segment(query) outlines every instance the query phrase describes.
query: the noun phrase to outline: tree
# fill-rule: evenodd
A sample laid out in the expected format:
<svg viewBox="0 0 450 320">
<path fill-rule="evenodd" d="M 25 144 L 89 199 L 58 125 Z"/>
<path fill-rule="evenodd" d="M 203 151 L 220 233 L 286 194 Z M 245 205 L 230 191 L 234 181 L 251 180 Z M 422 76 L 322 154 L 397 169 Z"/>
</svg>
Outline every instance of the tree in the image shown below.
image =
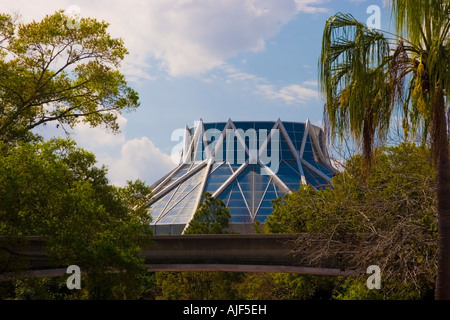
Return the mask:
<svg viewBox="0 0 450 320">
<path fill-rule="evenodd" d="M 370 174 L 365 184 L 361 184 L 361 156 L 356 155 L 347 162 L 346 170 L 333 178 L 333 188 L 318 190 L 306 186 L 276 202 L 273 214 L 266 223 L 266 229 L 273 233 L 297 233 L 304 234 L 298 241 L 297 258 L 305 265 L 320 266 L 332 258 L 344 269 L 354 268 L 363 272 L 371 265 L 378 265 L 382 271 L 382 289 L 379 295 L 365 293 L 367 298 L 395 299 L 412 297 L 419 298 L 427 296 L 434 286 L 437 260 L 437 211 L 435 177 L 429 148 L 408 143 L 393 147 L 384 147 L 375 150 Z M 366 274 L 356 281 L 349 280 L 339 294 L 339 298 L 356 297 L 350 291 L 362 292 L 361 282 L 365 287 Z"/>
<path fill-rule="evenodd" d="M 438 272 L 436 284 L 436 299 L 450 299 L 450 166 L 449 141 L 450 53 L 450 0 L 392 0 L 392 8 L 397 30 L 396 35 L 372 29 L 354 19 L 351 15 L 339 13 L 327 21 L 323 37 L 320 72 L 321 88 L 327 99 L 325 120 L 331 125 L 331 132 L 334 137 L 340 137 L 349 132 L 362 148 L 364 171 L 364 177 L 369 171 L 374 143 L 385 141 L 391 118 L 398 113 L 402 116 L 405 138 L 421 133 L 424 140 L 429 139 L 432 145 L 434 162 L 436 170 L 439 230 L 438 251 Z"/>
<path fill-rule="evenodd" d="M 152 192 L 142 181 L 130 182 L 123 189 L 110 185 L 106 176 L 106 167 L 98 168 L 93 154 L 77 147 L 73 141 L 60 139 L 43 142 L 31 129 L 51 123 L 72 128 L 80 121 L 95 126 L 103 125 L 114 132 L 118 131 L 117 117 L 121 112 L 135 109 L 139 106 L 137 93 L 130 87 L 118 69 L 127 52 L 122 40 L 110 37 L 107 23 L 86 18 L 73 25 L 63 11 L 58 11 L 38 22 L 20 23 L 8 14 L 0 14 L 0 236 L 21 239 L 26 236 L 35 235 L 46 237 L 48 254 L 56 265 L 78 264 L 82 269 L 86 286 L 81 297 L 102 299 L 138 297 L 144 272 L 143 260 L 140 256 L 140 246 L 145 243 L 151 234 L 149 227 L 150 218 L 143 204 Z M 0 238 L 0 271 L 17 271 L 24 266 L 20 258 L 9 250 L 8 239 Z M 18 297 L 40 292 L 43 294 L 49 290 L 36 290 L 40 285 L 51 288 L 58 287 L 53 280 L 33 280 L 17 281 Z"/>
<path fill-rule="evenodd" d="M 92 299 L 117 299 L 139 297 L 141 288 L 138 279 L 145 274 L 144 262 L 140 254 L 142 245 L 146 244 L 151 235 L 149 226 L 150 218 L 144 206 L 135 208 L 150 195 L 150 189 L 140 181 L 129 182 L 127 186 L 120 188 L 110 185 L 106 175 L 107 171 L 105 167 L 97 168 L 94 154 L 77 147 L 73 141 L 65 139 L 58 139 L 45 142 L 35 143 L 20 142 L 13 148 L 0 141 L 0 237 L 10 237 L 41 236 L 47 238 L 46 249 L 48 255 L 56 266 L 78 265 L 82 270 L 86 296 Z M 0 268 L 2 272 L 17 271 L 18 264 L 9 264 L 14 260 L 14 254 L 0 249 Z"/>
<path fill-rule="evenodd" d="M 156 276 L 158 286 L 161 288 L 161 294 L 157 299 L 184 300 L 226 300 L 239 298 L 234 284 L 242 278 L 241 274 L 229 272 L 159 272 Z M 208 193 L 202 194 L 202 200 L 189 225 L 183 234 L 223 234 L 227 232 L 228 223 L 231 216 L 228 209 L 222 200 L 214 198 Z"/>
<path fill-rule="evenodd" d="M 336 285 L 336 278 L 307 275 L 283 273 L 262 273 L 258 274 L 248 274 L 241 283 L 237 284 L 240 294 L 244 300 L 330 300 L 334 289 Z"/>
<path fill-rule="evenodd" d="M 120 64 L 127 52 L 122 40 L 113 38 L 107 33 L 108 24 L 88 18 L 81 19 L 78 28 L 69 27 L 67 18 L 61 10 L 51 15 L 47 15 L 41 22 L 17 23 L 10 15 L 0 14 L 0 140 L 11 142 L 30 139 L 32 129 L 53 121 L 73 128 L 80 120 L 93 126 L 103 125 L 114 131 L 118 131 L 117 114 L 124 110 L 132 110 L 138 107 L 138 94 L 128 86 L 124 76 L 119 71 Z"/>
<path fill-rule="evenodd" d="M 194 216 L 188 227 L 183 234 L 222 234 L 226 232 L 231 216 L 229 210 L 223 201 L 219 199 L 213 198 L 211 194 L 207 193 L 202 195 L 202 201 L 194 215 Z"/>
<path fill-rule="evenodd" d="M 158 272 L 156 275 L 157 284 L 161 290 L 161 294 L 156 298 L 159 300 L 234 300 L 239 299 L 240 295 L 236 284 L 240 282 L 244 276 L 242 273 L 224 272 Z"/>
</svg>

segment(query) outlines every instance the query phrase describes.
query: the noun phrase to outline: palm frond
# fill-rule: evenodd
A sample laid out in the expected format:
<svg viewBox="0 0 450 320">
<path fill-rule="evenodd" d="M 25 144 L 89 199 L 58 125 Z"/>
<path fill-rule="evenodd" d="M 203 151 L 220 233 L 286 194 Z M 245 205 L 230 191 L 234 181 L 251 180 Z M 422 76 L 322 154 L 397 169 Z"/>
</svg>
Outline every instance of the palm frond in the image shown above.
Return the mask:
<svg viewBox="0 0 450 320">
<path fill-rule="evenodd" d="M 390 44 L 382 32 L 369 28 L 348 14 L 338 14 L 327 21 L 322 44 L 322 53 L 320 61 L 320 77 L 321 89 L 326 97 L 326 113 L 329 118 L 332 133 L 341 138 L 349 132 L 360 145 L 365 159 L 370 162 L 373 144 L 376 139 L 383 139 L 386 135 L 389 125 L 393 105 L 391 104 L 392 89 L 389 83 Z"/>
</svg>

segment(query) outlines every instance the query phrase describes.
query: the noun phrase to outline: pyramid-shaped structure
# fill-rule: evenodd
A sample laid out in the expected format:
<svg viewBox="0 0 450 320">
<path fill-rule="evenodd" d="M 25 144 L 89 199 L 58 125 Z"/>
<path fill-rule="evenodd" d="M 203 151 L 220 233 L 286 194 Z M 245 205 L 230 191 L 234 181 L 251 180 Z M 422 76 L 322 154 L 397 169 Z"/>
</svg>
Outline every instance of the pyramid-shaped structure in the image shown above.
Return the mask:
<svg viewBox="0 0 450 320">
<path fill-rule="evenodd" d="M 148 205 L 152 220 L 152 228 L 156 234 L 182 234 L 189 224 L 201 200 L 203 193 L 207 192 L 224 201 L 231 213 L 230 227 L 233 231 L 241 233 L 253 233 L 253 226 L 256 221 L 263 223 L 273 213 L 272 201 L 297 189 L 302 185 L 311 185 L 318 189 L 330 186 L 332 177 L 336 172 L 330 162 L 326 148 L 322 129 L 309 123 L 284 122 L 280 120 L 273 122 L 234 122 L 230 120 L 223 123 L 204 123 L 200 121 L 192 128 L 186 126 L 179 166 L 153 185 L 153 197 Z"/>
</svg>

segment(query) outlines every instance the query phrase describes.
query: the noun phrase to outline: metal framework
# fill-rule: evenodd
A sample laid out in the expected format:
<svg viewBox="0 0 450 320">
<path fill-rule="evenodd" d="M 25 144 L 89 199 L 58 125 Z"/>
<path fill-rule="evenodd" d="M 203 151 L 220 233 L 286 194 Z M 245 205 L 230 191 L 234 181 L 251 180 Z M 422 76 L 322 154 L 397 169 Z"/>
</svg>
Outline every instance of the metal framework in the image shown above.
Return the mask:
<svg viewBox="0 0 450 320">
<path fill-rule="evenodd" d="M 201 119 L 192 129 L 186 126 L 183 149 L 180 154 L 180 165 L 152 186 L 154 196 L 148 204 L 149 212 L 153 218 L 152 225 L 156 234 L 182 234 L 189 224 L 205 192 L 209 192 L 214 197 L 222 199 L 230 210 L 232 229 L 239 232 L 252 232 L 255 221 L 263 223 L 272 212 L 272 200 L 285 195 L 304 185 L 310 185 L 316 188 L 324 188 L 331 185 L 331 178 L 336 172 L 328 158 L 327 152 L 321 140 L 323 133 L 322 129 L 311 124 L 308 119 L 305 123 L 276 121 L 272 122 L 234 122 L 230 119 L 225 123 L 204 123 Z M 263 160 L 263 155 L 269 155 L 271 160 L 270 165 Z M 220 132 L 220 135 L 206 134 L 210 132 Z M 240 154 L 243 161 L 239 162 Z M 256 144 L 258 150 L 253 150 Z"/>
</svg>

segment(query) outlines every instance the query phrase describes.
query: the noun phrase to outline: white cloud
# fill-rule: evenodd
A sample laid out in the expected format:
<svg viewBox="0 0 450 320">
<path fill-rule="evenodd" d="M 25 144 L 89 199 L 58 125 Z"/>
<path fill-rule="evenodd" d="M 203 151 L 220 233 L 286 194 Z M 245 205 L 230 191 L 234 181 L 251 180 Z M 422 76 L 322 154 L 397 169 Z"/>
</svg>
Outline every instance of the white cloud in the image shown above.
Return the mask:
<svg viewBox="0 0 450 320">
<path fill-rule="evenodd" d="M 25 20 L 38 19 L 59 9 L 63 10 L 74 4 L 81 8 L 81 16 L 87 16 L 110 22 L 110 32 L 115 36 L 123 38 L 130 53 L 124 64 L 124 72 L 132 79 L 151 78 L 162 69 L 173 76 L 200 75 L 221 65 L 226 59 L 246 51 L 262 51 L 265 47 L 265 41 L 276 34 L 280 28 L 300 12 L 309 14 L 327 12 L 322 5 L 327 0 L 204 0 L 154 0 L 150 1 L 134 0 L 123 1 L 99 0 L 95 1 L 81 0 L 75 1 L 63 0 L 59 1 L 47 0 L 17 0 L 13 2 L 8 0 L 0 0 L 1 8 L 6 12 L 19 11 Z"/>
<path fill-rule="evenodd" d="M 95 153 L 99 165 L 106 165 L 108 168 L 108 177 L 111 183 L 118 186 L 124 186 L 127 181 L 139 179 L 147 182 L 148 186 L 152 184 L 162 177 L 175 167 L 170 156 L 161 151 L 148 137 L 143 137 L 136 139 L 127 140 L 123 131 L 126 127 L 127 123 L 127 119 L 119 114 L 118 121 L 122 132 L 117 134 L 109 133 L 100 127 L 91 128 L 88 124 L 78 124 L 74 129 L 74 133 L 72 137 L 80 146 Z"/>
<path fill-rule="evenodd" d="M 326 8 L 322 7 L 317 7 L 317 5 L 321 5 L 326 1 L 320 0 L 295 0 L 295 2 L 299 11 L 307 13 L 326 13 L 330 11 Z"/>
<path fill-rule="evenodd" d="M 78 143 L 82 145 L 88 149 L 110 148 L 119 146 L 125 143 L 125 135 L 122 133 L 115 134 L 107 131 L 101 126 L 92 128 L 89 124 L 83 123 L 79 123 L 74 129 L 74 137 Z M 128 120 L 124 117 L 118 113 L 117 122 L 121 128 L 126 127 Z"/>
<path fill-rule="evenodd" d="M 140 179 L 151 185 L 166 174 L 170 172 L 175 166 L 170 156 L 164 153 L 158 148 L 154 144 L 148 137 L 141 137 L 143 138 L 130 140 L 123 145 L 121 149 L 120 157 L 116 158 L 107 157 L 101 160 L 109 167 L 109 176 L 111 183 L 120 186 L 126 185 L 126 181 Z"/>
<path fill-rule="evenodd" d="M 279 99 L 283 100 L 286 104 L 304 104 L 309 101 L 314 100 L 319 98 L 319 95 L 317 91 L 306 87 L 301 85 L 295 84 L 286 86 L 279 89 L 272 85 L 262 84 L 257 86 L 259 93 L 263 95 L 267 98 L 276 100 Z"/>
<path fill-rule="evenodd" d="M 319 84 L 318 81 L 306 81 L 302 83 L 305 86 L 316 88 L 318 88 Z"/>
<path fill-rule="evenodd" d="M 300 84 L 291 84 L 283 86 L 279 88 L 271 83 L 265 78 L 252 74 L 243 72 L 232 66 L 224 64 L 220 68 L 225 74 L 225 83 L 230 84 L 237 82 L 241 82 L 255 94 L 259 95 L 272 100 L 281 100 L 288 104 L 304 104 L 320 98 L 320 95 L 318 91 L 319 83 L 316 81 L 305 81 Z M 217 75 L 212 75 L 215 76 L 204 81 L 212 82 L 218 79 Z"/>
<path fill-rule="evenodd" d="M 108 169 L 108 176 L 110 183 L 119 186 L 124 186 L 127 181 L 139 179 L 145 181 L 149 186 L 168 173 L 177 165 L 173 163 L 171 156 L 165 153 L 161 150 L 147 137 L 143 137 L 127 140 L 124 132 L 128 120 L 119 114 L 118 122 L 122 131 L 117 134 L 108 132 L 100 127 L 91 128 L 88 124 L 79 124 L 73 129 L 68 129 L 71 138 L 76 141 L 78 146 L 83 148 L 95 154 L 98 166 L 105 165 Z M 65 133 L 61 127 L 57 128 L 55 123 L 50 125 L 38 127 L 33 131 L 49 139 L 60 136 L 65 137 Z"/>
</svg>

